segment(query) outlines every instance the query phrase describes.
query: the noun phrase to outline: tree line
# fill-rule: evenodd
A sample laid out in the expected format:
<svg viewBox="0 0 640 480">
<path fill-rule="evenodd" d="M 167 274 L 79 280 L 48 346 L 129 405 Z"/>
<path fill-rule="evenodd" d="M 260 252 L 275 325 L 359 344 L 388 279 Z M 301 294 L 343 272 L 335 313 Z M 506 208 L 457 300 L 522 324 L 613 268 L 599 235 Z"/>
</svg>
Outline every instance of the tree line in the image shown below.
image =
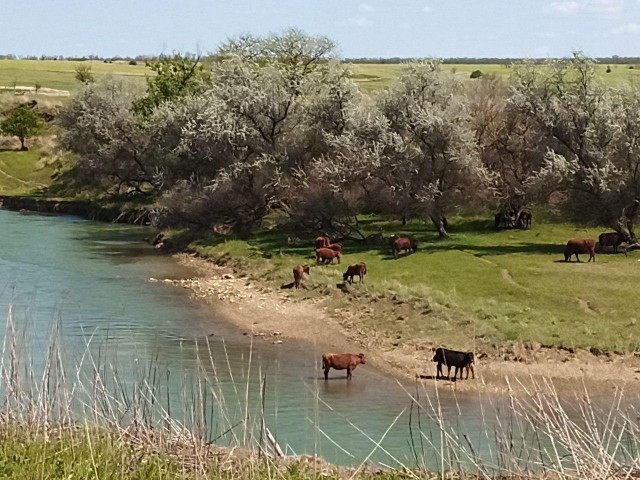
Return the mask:
<svg viewBox="0 0 640 480">
<path fill-rule="evenodd" d="M 155 199 L 154 221 L 160 226 L 195 226 L 209 229 L 221 224 L 241 232 L 251 231 L 271 212 L 280 211 L 299 229 L 345 237 L 360 237 L 359 215 L 367 213 L 422 219 L 432 223 L 442 237 L 447 235 L 450 214 L 493 209 L 510 209 L 550 201 L 568 219 L 632 229 L 640 195 L 640 91 L 636 85 L 607 86 L 595 76 L 595 61 L 577 53 L 566 59 L 514 63 L 508 81 L 489 76 L 463 82 L 432 60 L 411 62 L 388 89 L 372 95 L 363 94 L 351 79 L 347 66 L 336 59 L 336 45 L 326 37 L 309 36 L 297 30 L 261 37 L 249 35 L 230 40 L 205 64 L 196 58 L 169 55 L 149 64 L 156 74 L 143 89 L 114 77 L 84 84 L 61 114 L 62 145 L 76 154 L 76 165 L 61 179 L 69 188 L 90 189 L 109 195 L 145 195 Z"/>
</svg>

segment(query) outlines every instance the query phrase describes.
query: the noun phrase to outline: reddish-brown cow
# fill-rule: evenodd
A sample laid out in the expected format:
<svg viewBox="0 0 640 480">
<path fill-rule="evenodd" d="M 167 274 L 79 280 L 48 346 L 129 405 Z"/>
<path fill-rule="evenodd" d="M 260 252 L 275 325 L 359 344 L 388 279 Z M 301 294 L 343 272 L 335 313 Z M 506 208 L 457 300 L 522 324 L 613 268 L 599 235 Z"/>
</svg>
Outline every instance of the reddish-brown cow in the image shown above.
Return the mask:
<svg viewBox="0 0 640 480">
<path fill-rule="evenodd" d="M 340 263 L 341 257 L 341 253 L 327 248 L 321 248 L 319 249 L 315 249 L 316 257 L 316 262 L 320 264 L 321 260 L 323 264 L 333 263 L 333 258 L 337 258 L 339 264 Z"/>
<path fill-rule="evenodd" d="M 303 278 L 303 274 L 306 273 L 306 274 L 310 274 L 310 270 L 309 266 L 305 266 L 298 264 L 300 265 L 296 265 L 293 269 L 294 283 L 296 289 L 300 287 L 301 279 Z"/>
<path fill-rule="evenodd" d="M 567 242 L 564 252 L 565 262 L 570 262 L 572 255 L 575 255 L 578 262 L 580 262 L 578 254 L 584 254 L 589 253 L 589 263 L 592 259 L 595 263 L 595 246 L 596 242 L 592 239 L 572 239 Z"/>
<path fill-rule="evenodd" d="M 315 247 L 316 249 L 325 248 L 332 243 L 329 238 L 329 237 L 324 236 L 320 236 L 315 239 Z"/>
<path fill-rule="evenodd" d="M 322 357 L 322 367 L 324 371 L 325 380 L 328 380 L 328 373 L 331 368 L 338 370 L 347 370 L 347 378 L 348 380 L 352 378 L 352 371 L 360 364 L 366 364 L 364 353 L 356 354 L 345 354 L 325 353 Z"/>
<path fill-rule="evenodd" d="M 366 265 L 363 261 L 361 263 L 350 265 L 347 270 L 343 275 L 343 280 L 346 284 L 346 282 L 353 283 L 353 278 L 357 275 L 360 279 L 360 283 L 362 283 L 367 272 Z"/>
<path fill-rule="evenodd" d="M 330 244 L 325 248 L 328 248 L 337 252 L 342 253 L 342 249 L 343 247 L 341 243 L 332 243 L 334 244 Z"/>
<path fill-rule="evenodd" d="M 397 237 L 393 242 L 392 251 L 395 258 L 397 258 L 399 253 L 402 251 L 407 252 L 417 252 L 417 242 L 411 238 L 405 237 Z"/>
</svg>

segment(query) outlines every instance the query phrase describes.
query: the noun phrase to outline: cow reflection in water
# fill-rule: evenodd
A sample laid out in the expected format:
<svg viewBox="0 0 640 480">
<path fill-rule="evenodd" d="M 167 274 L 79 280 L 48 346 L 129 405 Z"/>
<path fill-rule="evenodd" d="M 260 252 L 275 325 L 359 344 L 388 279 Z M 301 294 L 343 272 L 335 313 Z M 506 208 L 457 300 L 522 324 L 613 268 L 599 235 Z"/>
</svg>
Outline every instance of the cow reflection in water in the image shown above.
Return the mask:
<svg viewBox="0 0 640 480">
<path fill-rule="evenodd" d="M 356 354 L 345 354 L 325 353 L 322 357 L 322 367 L 324 371 L 325 380 L 328 380 L 328 374 L 330 369 L 333 368 L 337 370 L 347 370 L 347 378 L 349 381 L 352 377 L 352 371 L 360 364 L 366 364 L 364 353 Z"/>
</svg>

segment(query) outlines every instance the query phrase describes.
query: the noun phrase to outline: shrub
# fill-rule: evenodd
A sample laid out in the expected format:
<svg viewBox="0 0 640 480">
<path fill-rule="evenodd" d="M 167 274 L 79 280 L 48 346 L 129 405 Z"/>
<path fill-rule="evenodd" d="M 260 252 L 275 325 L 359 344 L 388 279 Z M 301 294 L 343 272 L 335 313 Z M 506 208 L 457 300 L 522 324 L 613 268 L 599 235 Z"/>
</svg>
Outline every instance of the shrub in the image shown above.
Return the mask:
<svg viewBox="0 0 640 480">
<path fill-rule="evenodd" d="M 479 70 L 475 70 L 470 74 L 470 78 L 472 79 L 476 79 L 479 78 L 483 75 L 481 71 Z"/>
<path fill-rule="evenodd" d="M 133 65 L 134 66 L 138 64 L 139 63 L 135 60 L 130 60 L 128 63 L 129 65 Z"/>
</svg>

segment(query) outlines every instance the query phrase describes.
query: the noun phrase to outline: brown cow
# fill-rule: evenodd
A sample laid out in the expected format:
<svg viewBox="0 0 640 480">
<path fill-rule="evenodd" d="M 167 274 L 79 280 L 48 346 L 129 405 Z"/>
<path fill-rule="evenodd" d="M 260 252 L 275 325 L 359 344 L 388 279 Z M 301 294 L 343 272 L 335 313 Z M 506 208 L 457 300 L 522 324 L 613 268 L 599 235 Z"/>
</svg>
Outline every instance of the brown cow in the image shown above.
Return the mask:
<svg viewBox="0 0 640 480">
<path fill-rule="evenodd" d="M 580 262 L 578 254 L 582 253 L 583 254 L 589 253 L 590 256 L 588 261 L 589 263 L 592 259 L 595 263 L 595 246 L 596 242 L 592 239 L 572 239 L 567 242 L 564 252 L 565 262 L 570 262 L 572 255 L 575 255 L 578 262 Z"/>
<path fill-rule="evenodd" d="M 618 248 L 623 242 L 630 243 L 630 238 L 625 234 L 618 232 L 607 232 L 599 235 L 599 242 L 601 249 L 609 246 L 613 246 L 614 253 L 618 254 Z M 626 256 L 626 249 L 623 250 Z"/>
<path fill-rule="evenodd" d="M 310 270 L 309 266 L 305 266 L 298 264 L 300 265 L 296 265 L 293 269 L 294 283 L 296 289 L 300 287 L 301 279 L 303 278 L 303 274 L 306 273 L 306 274 L 310 274 Z"/>
<path fill-rule="evenodd" d="M 360 279 L 360 283 L 362 283 L 367 272 L 366 266 L 367 265 L 363 262 L 351 265 L 350 265 L 347 270 L 343 275 L 343 280 L 345 283 L 349 280 L 349 283 L 353 283 L 354 276 L 358 275 Z"/>
<path fill-rule="evenodd" d="M 316 249 L 325 248 L 332 243 L 331 242 L 329 238 L 330 237 L 324 236 L 320 236 L 315 239 L 315 247 Z"/>
<path fill-rule="evenodd" d="M 327 248 L 321 248 L 319 249 L 315 249 L 316 257 L 316 262 L 320 264 L 321 260 L 323 264 L 333 263 L 333 258 L 337 258 L 339 264 L 341 260 L 341 253 Z"/>
<path fill-rule="evenodd" d="M 397 237 L 393 242 L 392 253 L 396 259 L 401 251 L 408 252 L 417 252 L 417 243 L 414 239 L 407 237 Z"/>
<path fill-rule="evenodd" d="M 366 364 L 364 353 L 356 354 L 345 354 L 325 353 L 322 357 L 322 367 L 324 371 L 325 380 L 328 380 L 328 373 L 331 368 L 338 370 L 347 370 L 347 378 L 349 381 L 352 377 L 352 371 L 360 364 Z"/>
<path fill-rule="evenodd" d="M 326 248 L 333 250 L 337 252 L 342 253 L 342 249 L 343 247 L 341 243 L 334 243 L 326 246 Z"/>
</svg>

